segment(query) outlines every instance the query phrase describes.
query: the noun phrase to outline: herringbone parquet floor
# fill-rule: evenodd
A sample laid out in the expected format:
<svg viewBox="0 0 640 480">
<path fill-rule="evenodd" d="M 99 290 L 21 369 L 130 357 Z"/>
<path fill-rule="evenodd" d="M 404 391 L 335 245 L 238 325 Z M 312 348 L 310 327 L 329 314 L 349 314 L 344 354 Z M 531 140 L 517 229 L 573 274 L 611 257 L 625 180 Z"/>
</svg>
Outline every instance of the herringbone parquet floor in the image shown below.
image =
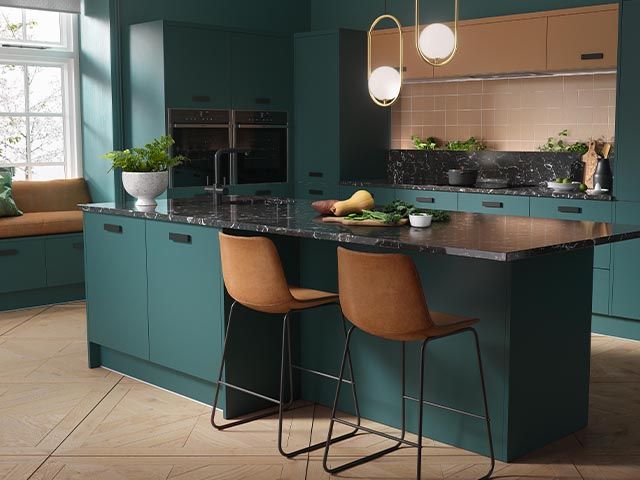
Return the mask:
<svg viewBox="0 0 640 480">
<path fill-rule="evenodd" d="M 326 479 L 319 452 L 288 461 L 278 455 L 275 442 L 275 419 L 268 419 L 221 433 L 213 430 L 209 423 L 210 408 L 181 397 L 102 369 L 89 370 L 86 366 L 85 316 L 83 302 L 0 314 L 0 479 L 22 480 L 30 478 L 41 480 L 89 479 L 93 480 L 134 479 L 148 480 Z M 593 336 L 590 427 L 512 464 L 497 464 L 496 479 L 527 479 L 640 480 L 640 343 L 599 336 Z M 476 479 L 486 469 L 486 458 L 426 439 L 424 479 Z M 405 449 L 383 459 L 341 474 L 340 478 L 377 479 L 414 479 L 414 449 Z M 286 425 L 288 448 L 295 448 L 321 439 L 326 431 L 328 411 L 310 406 L 296 410 Z M 383 447 L 386 441 L 366 434 L 334 448 L 337 462 Z"/>
</svg>

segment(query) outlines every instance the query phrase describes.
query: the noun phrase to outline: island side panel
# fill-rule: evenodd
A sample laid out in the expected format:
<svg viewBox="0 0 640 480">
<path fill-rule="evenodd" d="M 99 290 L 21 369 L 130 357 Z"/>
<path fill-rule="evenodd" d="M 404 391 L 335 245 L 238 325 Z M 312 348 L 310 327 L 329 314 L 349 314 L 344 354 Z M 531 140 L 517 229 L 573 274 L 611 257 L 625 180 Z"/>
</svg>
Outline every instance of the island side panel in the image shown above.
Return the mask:
<svg viewBox="0 0 640 480">
<path fill-rule="evenodd" d="M 510 319 L 508 329 L 509 341 L 508 460 L 512 460 L 587 426 L 588 416 L 593 258 L 593 248 L 571 251 L 514 262 L 511 265 Z"/>
<path fill-rule="evenodd" d="M 456 257 L 410 252 L 419 270 L 431 309 L 482 319 L 477 329 L 480 335 L 497 456 L 504 459 L 507 455 L 507 409 L 505 403 L 507 390 L 507 328 L 509 267 L 506 263 Z M 400 427 L 400 370 L 400 343 L 387 341 L 357 331 L 351 349 L 363 417 L 394 427 Z M 473 338 L 469 333 L 430 344 L 427 359 L 425 399 L 480 414 L 482 410 L 481 392 Z M 338 315 L 330 311 L 304 313 L 300 327 L 299 359 L 304 367 L 337 373 L 344 341 Z M 488 454 L 487 438 L 483 421 L 425 406 L 424 428 L 426 436 L 473 451 Z M 337 243 L 312 240 L 301 240 L 301 280 L 306 287 L 337 291 Z M 314 378 L 304 373 L 302 377 L 302 398 L 330 406 L 335 392 L 335 382 Z M 407 344 L 406 369 L 408 395 L 418 396 L 419 342 Z M 407 401 L 407 429 L 415 433 L 417 429 L 417 404 Z M 349 387 L 345 386 L 340 404 L 341 410 L 354 413 Z M 375 249 L 380 253 L 389 253 L 393 250 Z"/>
</svg>

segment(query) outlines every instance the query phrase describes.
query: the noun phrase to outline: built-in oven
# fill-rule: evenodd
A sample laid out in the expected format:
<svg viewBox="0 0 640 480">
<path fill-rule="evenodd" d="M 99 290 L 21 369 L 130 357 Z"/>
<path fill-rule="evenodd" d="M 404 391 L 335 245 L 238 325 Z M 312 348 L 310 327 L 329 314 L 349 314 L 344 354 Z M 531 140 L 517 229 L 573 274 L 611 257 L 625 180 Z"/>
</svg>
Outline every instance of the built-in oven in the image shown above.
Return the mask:
<svg viewBox="0 0 640 480">
<path fill-rule="evenodd" d="M 288 173 L 288 116 L 286 112 L 261 111 L 233 111 L 233 147 L 249 151 L 243 155 L 233 154 L 229 166 L 230 170 L 230 184 L 278 183 L 287 181 Z"/>
<path fill-rule="evenodd" d="M 212 185 L 214 180 L 214 173 L 213 158 L 217 150 L 231 147 L 233 140 L 232 113 L 228 110 L 168 109 L 168 132 L 174 139 L 173 154 L 185 156 L 188 160 L 181 165 L 173 168 L 170 177 L 170 187 L 187 187 Z"/>
</svg>

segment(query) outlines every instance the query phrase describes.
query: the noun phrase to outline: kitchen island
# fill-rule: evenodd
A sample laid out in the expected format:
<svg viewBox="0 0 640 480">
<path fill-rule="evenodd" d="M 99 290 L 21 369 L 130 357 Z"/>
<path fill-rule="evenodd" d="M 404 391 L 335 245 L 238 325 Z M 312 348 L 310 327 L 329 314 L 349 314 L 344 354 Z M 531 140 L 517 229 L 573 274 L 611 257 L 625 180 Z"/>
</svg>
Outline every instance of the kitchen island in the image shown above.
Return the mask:
<svg viewBox="0 0 640 480">
<path fill-rule="evenodd" d="M 217 234 L 221 230 L 243 235 L 268 235 L 277 242 L 290 282 L 325 290 L 337 290 L 336 246 L 379 252 L 400 251 L 415 259 L 430 308 L 478 319 L 497 459 L 510 461 L 586 426 L 588 409 L 593 247 L 640 237 L 640 227 L 584 222 L 461 213 L 451 213 L 451 220 L 424 230 L 410 228 L 348 227 L 324 224 L 310 206 L 310 201 L 266 198 L 202 197 L 164 201 L 152 211 L 140 211 L 131 204 L 85 204 L 85 247 L 89 357 L 90 367 L 104 366 L 211 404 L 229 303 L 221 279 Z M 400 422 L 400 345 L 361 334 L 354 338 L 351 349 L 363 417 L 396 427 Z M 229 380 L 272 395 L 277 391 L 279 355 L 279 323 L 243 309 L 243 334 L 232 339 L 226 374 Z M 426 398 L 430 401 L 481 413 L 481 396 L 474 353 L 465 343 L 473 340 L 462 336 L 434 343 L 427 357 Z M 295 361 L 307 368 L 337 373 L 343 338 L 337 312 L 326 310 L 303 314 L 295 323 Z M 425 409 L 425 434 L 437 440 L 487 454 L 486 438 L 482 421 L 429 407 Z M 298 397 L 330 406 L 335 390 L 335 383 L 300 374 Z M 222 402 L 226 417 L 233 417 L 264 406 L 237 392 L 230 392 Z M 407 345 L 408 395 L 415 395 L 418 382 L 416 345 Z M 417 407 L 407 403 L 407 426 L 416 431 Z M 340 409 L 349 412 L 353 408 L 346 394 Z"/>
</svg>

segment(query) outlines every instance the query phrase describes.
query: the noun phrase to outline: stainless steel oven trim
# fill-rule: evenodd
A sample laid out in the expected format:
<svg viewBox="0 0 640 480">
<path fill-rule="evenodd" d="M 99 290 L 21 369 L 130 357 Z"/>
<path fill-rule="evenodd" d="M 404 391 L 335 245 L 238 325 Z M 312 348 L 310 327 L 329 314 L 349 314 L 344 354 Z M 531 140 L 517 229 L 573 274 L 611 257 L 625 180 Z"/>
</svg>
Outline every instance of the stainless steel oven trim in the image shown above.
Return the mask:
<svg viewBox="0 0 640 480">
<path fill-rule="evenodd" d="M 254 124 L 238 124 L 235 128 L 242 129 L 287 129 L 289 125 L 274 125 Z"/>
<path fill-rule="evenodd" d="M 172 124 L 171 127 L 172 129 L 181 128 L 185 128 L 206 129 L 210 128 L 213 129 L 227 129 L 232 127 L 228 124 Z"/>
</svg>

